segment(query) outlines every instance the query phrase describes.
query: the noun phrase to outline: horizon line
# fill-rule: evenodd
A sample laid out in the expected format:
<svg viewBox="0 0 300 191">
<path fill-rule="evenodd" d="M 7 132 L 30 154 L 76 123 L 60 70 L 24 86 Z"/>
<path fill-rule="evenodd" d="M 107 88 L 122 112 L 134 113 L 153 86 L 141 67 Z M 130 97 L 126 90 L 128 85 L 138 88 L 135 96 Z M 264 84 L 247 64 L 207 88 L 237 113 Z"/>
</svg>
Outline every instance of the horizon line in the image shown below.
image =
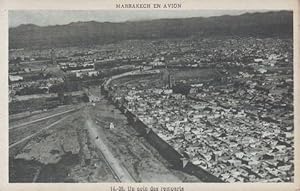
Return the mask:
<svg viewBox="0 0 300 191">
<path fill-rule="evenodd" d="M 206 15 L 192 16 L 194 15 L 188 16 L 183 16 L 179 17 L 176 15 L 171 16 L 165 15 L 165 17 L 153 18 L 142 18 L 144 17 L 138 18 L 131 18 L 121 21 L 123 20 L 111 20 L 103 21 L 94 19 L 90 19 L 86 20 L 83 17 L 83 21 L 79 19 L 75 21 L 66 21 L 65 23 L 49 24 L 40 24 L 33 22 L 25 22 L 14 26 L 11 22 L 8 23 L 12 25 L 8 27 L 10 28 L 8 29 L 17 28 L 23 25 L 33 25 L 38 27 L 42 27 L 61 26 L 68 25 L 74 23 L 84 23 L 88 22 L 107 23 L 115 23 L 117 24 L 129 22 L 140 22 L 147 21 L 164 20 L 181 19 L 202 18 L 209 18 L 227 16 L 239 16 L 247 14 L 252 14 L 274 12 L 280 12 L 285 11 L 289 12 L 292 10 L 269 10 L 263 9 L 265 10 L 247 10 L 249 11 L 243 10 L 226 10 L 228 13 L 228 11 L 237 12 L 241 12 L 237 14 L 232 14 L 226 13 L 218 15 L 210 15 L 204 16 Z M 15 11 L 11 12 L 12 16 L 11 14 L 10 17 L 16 16 L 13 14 L 19 14 L 16 12 L 21 12 L 19 11 Z M 216 11 L 225 11 L 223 10 L 213 10 Z M 122 12 L 127 11 L 125 10 L 121 10 Z M 174 12 L 181 12 L 179 11 L 171 11 Z M 29 12 L 35 12 L 33 11 L 26 11 Z M 78 10 L 78 12 L 83 12 L 79 10 Z M 206 11 L 210 11 L 208 10 L 203 10 Z M 120 12 L 118 11 L 113 11 L 116 12 Z M 71 11 L 73 12 L 75 11 L 69 10 Z M 64 11 L 60 11 L 60 12 L 64 12 Z M 68 10 L 66 12 L 70 11 Z M 187 11 L 189 10 L 184 10 Z M 196 10 L 191 10 L 194 11 Z M 51 11 L 54 12 L 56 11 Z"/>
</svg>

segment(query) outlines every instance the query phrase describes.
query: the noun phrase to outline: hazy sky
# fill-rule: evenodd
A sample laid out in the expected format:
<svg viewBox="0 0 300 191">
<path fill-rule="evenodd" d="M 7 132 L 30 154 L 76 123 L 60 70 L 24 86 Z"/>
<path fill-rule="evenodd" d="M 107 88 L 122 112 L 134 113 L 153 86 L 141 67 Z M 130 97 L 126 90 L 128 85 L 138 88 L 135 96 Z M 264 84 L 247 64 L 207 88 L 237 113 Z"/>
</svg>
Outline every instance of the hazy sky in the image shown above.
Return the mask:
<svg viewBox="0 0 300 191">
<path fill-rule="evenodd" d="M 262 10 L 247 10 L 249 11 L 241 10 L 225 10 L 179 10 L 181 11 L 153 10 L 98 10 L 89 11 L 57 10 L 22 10 L 14 11 L 9 11 L 9 26 L 13 27 L 17 26 L 21 24 L 34 24 L 42 26 L 67 24 L 71 22 L 84 21 L 90 21 L 92 20 L 102 22 L 121 22 L 128 21 L 145 20 L 163 18 L 175 18 L 198 17 L 204 17 L 226 15 L 237 15 L 242 14 L 248 12 L 265 12 Z"/>
</svg>

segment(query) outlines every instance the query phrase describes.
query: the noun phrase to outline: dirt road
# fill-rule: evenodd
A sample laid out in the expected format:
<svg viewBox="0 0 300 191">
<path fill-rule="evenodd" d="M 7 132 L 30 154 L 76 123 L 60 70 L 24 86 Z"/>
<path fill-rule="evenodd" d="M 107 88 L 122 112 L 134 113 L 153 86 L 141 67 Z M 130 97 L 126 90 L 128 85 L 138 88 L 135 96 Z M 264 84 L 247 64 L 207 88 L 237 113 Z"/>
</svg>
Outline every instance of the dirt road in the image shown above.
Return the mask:
<svg viewBox="0 0 300 191">
<path fill-rule="evenodd" d="M 101 138 L 99 138 L 99 132 L 96 127 L 91 120 L 87 120 L 86 124 L 89 132 L 90 137 L 95 144 L 98 148 L 103 154 L 108 164 L 112 169 L 118 178 L 120 182 L 135 182 L 135 181 L 124 166 L 122 166 L 118 160 L 113 156 L 110 150 L 105 144 Z"/>
<path fill-rule="evenodd" d="M 31 121 L 29 121 L 15 125 L 11 125 L 9 128 L 11 131 L 11 129 L 15 129 L 23 127 L 30 124 L 38 122 L 54 117 L 69 113 L 74 111 L 77 109 L 72 109 L 62 112 L 57 113 L 52 115 L 47 115 L 49 116 L 39 118 Z"/>
</svg>

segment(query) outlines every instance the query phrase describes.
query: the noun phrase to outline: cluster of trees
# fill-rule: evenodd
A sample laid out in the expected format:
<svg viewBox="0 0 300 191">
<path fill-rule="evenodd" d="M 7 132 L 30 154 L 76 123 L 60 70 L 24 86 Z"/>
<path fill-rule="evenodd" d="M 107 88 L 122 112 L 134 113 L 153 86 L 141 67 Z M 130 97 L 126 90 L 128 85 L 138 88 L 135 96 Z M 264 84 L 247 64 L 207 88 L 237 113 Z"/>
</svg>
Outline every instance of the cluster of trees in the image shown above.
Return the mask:
<svg viewBox="0 0 300 191">
<path fill-rule="evenodd" d="M 82 89 L 81 86 L 81 82 L 77 80 L 78 81 L 67 81 L 53 85 L 48 88 L 42 88 L 34 85 L 32 86 L 25 87 L 17 91 L 16 90 L 16 95 L 28 95 L 37 94 L 56 93 L 62 93 L 66 92 L 79 91 Z"/>
<path fill-rule="evenodd" d="M 50 98 L 45 98 L 31 99 L 23 101 L 13 101 L 9 103 L 9 113 L 12 114 L 23 112 L 28 112 L 45 109 L 49 109 L 54 108 L 60 105 L 66 105 L 71 104 L 75 102 L 89 102 L 89 97 L 85 94 L 82 96 L 75 96 L 77 97 L 67 96 L 61 95 L 61 96 Z"/>
<path fill-rule="evenodd" d="M 24 87 L 23 89 L 16 91 L 16 95 L 26 95 L 39 94 L 43 94 L 47 93 L 48 89 L 47 88 L 43 88 L 32 86 L 28 86 L 30 87 Z"/>
<path fill-rule="evenodd" d="M 27 81 L 31 81 L 44 80 L 52 77 L 54 76 L 50 73 L 36 72 L 30 72 L 32 73 L 23 75 L 24 80 Z"/>
<path fill-rule="evenodd" d="M 52 85 L 49 89 L 49 93 L 56 93 L 65 92 L 80 91 L 81 89 L 81 83 L 78 81 L 67 81 L 69 82 L 65 82 L 57 84 Z"/>
<path fill-rule="evenodd" d="M 179 93 L 184 95 L 188 95 L 190 91 L 191 87 L 189 84 L 179 83 L 177 83 L 172 89 L 174 93 Z"/>
</svg>

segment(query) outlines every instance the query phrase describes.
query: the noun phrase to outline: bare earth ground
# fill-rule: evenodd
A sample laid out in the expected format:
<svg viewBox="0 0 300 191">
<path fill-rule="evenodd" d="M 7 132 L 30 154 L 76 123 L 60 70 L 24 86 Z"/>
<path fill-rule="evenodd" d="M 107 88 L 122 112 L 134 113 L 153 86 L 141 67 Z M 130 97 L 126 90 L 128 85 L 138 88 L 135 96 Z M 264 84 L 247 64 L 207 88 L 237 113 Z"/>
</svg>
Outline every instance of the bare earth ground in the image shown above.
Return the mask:
<svg viewBox="0 0 300 191">
<path fill-rule="evenodd" d="M 118 181 L 133 182 L 200 182 L 197 178 L 173 169 L 145 139 L 137 134 L 137 132 L 129 125 L 125 116 L 118 109 L 103 99 L 94 106 L 88 104 L 78 111 L 68 114 L 47 119 L 43 121 L 27 125 L 14 131 L 10 130 L 10 145 L 25 138 L 36 131 L 52 124 L 56 121 L 66 117 L 62 121 L 41 132 L 36 136 L 10 148 L 10 182 L 114 182 Z M 114 128 L 109 130 L 109 125 L 112 121 Z M 44 117 L 48 115 L 43 113 L 39 117 Z M 26 119 L 22 119 L 22 123 L 26 123 Z M 53 116 L 53 110 L 48 114 Z M 36 115 L 34 119 L 39 118 Z"/>
<path fill-rule="evenodd" d="M 110 169 L 105 164 L 102 158 L 98 155 L 97 150 L 90 142 L 87 131 L 84 127 L 85 120 L 82 116 L 82 111 L 74 113 L 68 118 L 62 122 L 47 130 L 38 136 L 32 139 L 24 146 L 18 146 L 22 148 L 10 148 L 10 152 L 11 156 L 10 161 L 10 182 L 31 182 L 35 181 L 40 182 L 114 182 L 115 180 L 111 174 Z"/>
</svg>

